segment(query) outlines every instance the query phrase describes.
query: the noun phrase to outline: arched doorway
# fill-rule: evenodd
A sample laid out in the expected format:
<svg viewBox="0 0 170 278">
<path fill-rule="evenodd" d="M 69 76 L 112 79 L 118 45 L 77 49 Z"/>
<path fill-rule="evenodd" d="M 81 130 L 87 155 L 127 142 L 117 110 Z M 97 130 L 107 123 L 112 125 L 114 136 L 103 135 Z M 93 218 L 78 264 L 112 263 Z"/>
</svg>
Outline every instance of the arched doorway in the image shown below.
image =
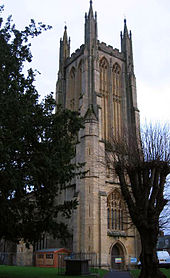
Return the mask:
<svg viewBox="0 0 170 278">
<path fill-rule="evenodd" d="M 113 245 L 111 252 L 111 268 L 114 269 L 124 269 L 125 267 L 125 263 L 124 252 L 122 247 L 119 243 L 115 243 L 117 244 Z"/>
</svg>

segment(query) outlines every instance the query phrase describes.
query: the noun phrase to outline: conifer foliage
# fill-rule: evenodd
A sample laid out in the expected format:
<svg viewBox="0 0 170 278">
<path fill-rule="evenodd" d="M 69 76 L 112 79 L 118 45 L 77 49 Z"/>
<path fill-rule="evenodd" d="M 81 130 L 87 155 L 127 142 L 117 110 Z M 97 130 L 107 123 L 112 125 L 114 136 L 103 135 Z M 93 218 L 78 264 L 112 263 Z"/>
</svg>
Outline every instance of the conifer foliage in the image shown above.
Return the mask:
<svg viewBox="0 0 170 278">
<path fill-rule="evenodd" d="M 82 126 L 82 121 L 77 112 L 65 111 L 59 108 L 54 114 L 55 102 L 51 94 L 46 97 L 44 101 L 39 102 L 38 95 L 34 85 L 35 77 L 35 72 L 31 67 L 25 75 L 23 71 L 25 63 L 31 62 L 32 58 L 29 40 L 39 35 L 43 31 L 51 28 L 41 23 L 36 24 L 32 19 L 29 26 L 22 31 L 17 30 L 10 16 L 4 24 L 2 16 L 0 19 L 0 228 L 0 238 L 17 241 L 23 238 L 28 242 L 38 241 L 43 233 L 48 232 L 56 236 L 67 236 L 68 234 L 66 227 L 63 223 L 57 221 L 57 217 L 59 213 L 64 217 L 70 217 L 72 210 L 76 208 L 77 204 L 77 200 L 71 200 L 62 204 L 58 204 L 56 200 L 56 196 L 65 186 L 70 184 L 75 176 L 79 174 L 81 166 L 74 163 L 76 138 L 77 133 Z M 3 7 L 0 8 L 2 13 Z"/>
</svg>

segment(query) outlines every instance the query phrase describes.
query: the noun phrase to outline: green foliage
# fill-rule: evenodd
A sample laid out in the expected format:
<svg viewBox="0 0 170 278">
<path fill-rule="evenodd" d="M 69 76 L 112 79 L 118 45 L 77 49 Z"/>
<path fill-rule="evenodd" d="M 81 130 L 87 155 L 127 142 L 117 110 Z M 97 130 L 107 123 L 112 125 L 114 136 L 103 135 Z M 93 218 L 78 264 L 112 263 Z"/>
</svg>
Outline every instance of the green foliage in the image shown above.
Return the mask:
<svg viewBox="0 0 170 278">
<path fill-rule="evenodd" d="M 0 238 L 12 240 L 18 240 L 22 238 L 31 242 L 40 238 L 42 233 L 49 232 L 56 236 L 69 236 L 65 224 L 56 222 L 56 219 L 59 213 L 66 217 L 70 217 L 72 210 L 76 208 L 77 204 L 77 200 L 72 200 L 59 205 L 56 201 L 57 194 L 66 186 L 70 185 L 74 177 L 80 173 L 81 165 L 76 165 L 73 161 L 75 154 L 76 137 L 79 130 L 82 126 L 82 121 L 77 112 L 63 111 L 58 107 L 57 112 L 54 114 L 55 102 L 51 94 L 44 99 L 40 104 L 38 98 L 38 93 L 34 87 L 35 73 L 31 67 L 25 76 L 23 72 L 25 62 L 31 62 L 32 56 L 30 50 L 30 46 L 29 39 L 39 35 L 44 30 L 51 28 L 39 22 L 37 26 L 32 19 L 29 26 L 22 31 L 17 30 L 10 16 L 5 24 L 0 17 L 0 129 L 0 233 Z"/>
<path fill-rule="evenodd" d="M 95 271 L 99 274 L 99 278 L 100 276 L 101 278 L 105 276 L 108 272 L 108 270 L 104 269 L 98 269 L 98 271 Z"/>
<path fill-rule="evenodd" d="M 140 270 L 131 270 L 130 272 L 133 278 L 138 278 L 139 276 Z"/>
</svg>

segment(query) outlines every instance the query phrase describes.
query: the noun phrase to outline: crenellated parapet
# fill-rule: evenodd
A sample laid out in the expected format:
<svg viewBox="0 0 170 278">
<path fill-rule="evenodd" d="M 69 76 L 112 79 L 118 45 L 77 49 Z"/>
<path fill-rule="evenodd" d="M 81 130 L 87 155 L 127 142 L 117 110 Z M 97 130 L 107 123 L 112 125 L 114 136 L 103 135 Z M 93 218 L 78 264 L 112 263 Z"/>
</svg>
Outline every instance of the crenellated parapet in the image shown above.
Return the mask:
<svg viewBox="0 0 170 278">
<path fill-rule="evenodd" d="M 74 61 L 78 59 L 78 57 L 80 57 L 83 53 L 84 55 L 84 50 L 85 46 L 86 45 L 82 44 L 79 49 L 78 49 L 70 55 L 72 56 L 68 58 L 67 58 L 65 62 L 65 65 L 66 67 L 73 63 Z"/>
<path fill-rule="evenodd" d="M 102 43 L 98 42 L 98 50 L 100 50 L 107 54 L 111 55 L 111 56 L 115 57 L 124 61 L 125 60 L 124 53 L 120 52 L 117 48 L 113 48 L 112 46 L 105 44 L 107 43 L 101 42 Z"/>
</svg>

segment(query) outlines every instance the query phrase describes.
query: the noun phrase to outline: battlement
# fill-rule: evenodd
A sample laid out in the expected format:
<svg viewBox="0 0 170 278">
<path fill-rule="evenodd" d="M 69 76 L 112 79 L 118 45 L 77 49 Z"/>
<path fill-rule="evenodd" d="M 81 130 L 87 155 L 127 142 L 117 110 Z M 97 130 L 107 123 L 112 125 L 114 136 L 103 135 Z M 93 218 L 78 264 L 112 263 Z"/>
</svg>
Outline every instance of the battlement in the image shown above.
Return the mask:
<svg viewBox="0 0 170 278">
<path fill-rule="evenodd" d="M 125 60 L 124 59 L 124 55 L 123 53 L 118 50 L 120 49 L 114 48 L 112 47 L 114 46 L 108 45 L 107 44 L 103 42 L 99 42 L 98 40 L 98 49 L 108 54 L 117 58 Z"/>
<path fill-rule="evenodd" d="M 70 64 L 80 56 L 83 54 L 84 50 L 84 44 L 83 44 L 79 47 L 81 48 L 76 49 L 76 51 L 71 54 L 71 57 L 67 58 L 66 63 L 66 65 L 69 65 Z"/>
</svg>

